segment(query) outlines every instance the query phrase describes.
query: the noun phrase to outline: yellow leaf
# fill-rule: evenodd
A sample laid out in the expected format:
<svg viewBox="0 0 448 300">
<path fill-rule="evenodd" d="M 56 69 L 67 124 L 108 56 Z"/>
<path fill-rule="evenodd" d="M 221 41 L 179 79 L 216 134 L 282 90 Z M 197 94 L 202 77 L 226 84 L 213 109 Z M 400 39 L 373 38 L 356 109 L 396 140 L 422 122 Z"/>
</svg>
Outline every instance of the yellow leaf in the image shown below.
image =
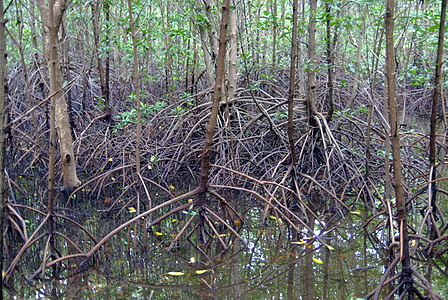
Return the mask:
<svg viewBox="0 0 448 300">
<path fill-rule="evenodd" d="M 175 188 L 173 185 L 169 185 L 169 188 L 172 192 Z"/>
<path fill-rule="evenodd" d="M 111 199 L 112 198 L 109 197 L 105 198 L 104 202 L 105 204 L 109 204 L 111 200 Z"/>
<path fill-rule="evenodd" d="M 300 244 L 298 245 L 306 244 L 305 240 L 304 242 L 303 239 L 301 239 L 298 241 L 291 242 L 291 244 Z"/>
<path fill-rule="evenodd" d="M 311 249 L 312 248 L 312 244 L 307 244 L 306 248 Z"/>
<path fill-rule="evenodd" d="M 113 161 L 113 158 L 109 158 L 109 161 Z"/>
<path fill-rule="evenodd" d="M 277 218 L 274 216 L 270 216 L 271 219 L 275 220 Z"/>
<path fill-rule="evenodd" d="M 416 244 L 416 240 L 414 239 L 415 240 L 411 240 L 411 245 L 409 246 L 414 247 Z"/>
<path fill-rule="evenodd" d="M 154 233 L 158 236 L 162 236 L 164 234 L 160 232 L 156 232 Z"/>
<path fill-rule="evenodd" d="M 326 247 L 330 250 L 334 250 L 334 247 L 330 246 L 331 245 L 326 245 Z"/>
<path fill-rule="evenodd" d="M 227 234 L 221 234 L 218 236 L 223 237 L 227 236 L 225 235 Z"/>
<path fill-rule="evenodd" d="M 209 271 L 210 270 L 197 270 L 195 273 L 199 275 L 200 275 Z"/>
<path fill-rule="evenodd" d="M 135 213 L 136 211 L 137 210 L 133 207 L 130 207 L 128 208 L 130 213 Z"/>
<path fill-rule="evenodd" d="M 196 261 L 195 257 L 191 257 L 189 261 L 191 263 L 195 263 Z"/>
<path fill-rule="evenodd" d="M 169 272 L 166 274 L 170 275 L 175 276 L 180 276 L 184 275 L 184 272 Z"/>
<path fill-rule="evenodd" d="M 111 177 L 112 181 L 116 181 L 117 180 L 113 177 Z"/>
<path fill-rule="evenodd" d="M 358 211 L 353 211 L 349 213 L 354 214 L 360 215 L 362 213 Z"/>
<path fill-rule="evenodd" d="M 150 159 L 151 162 L 154 162 L 156 160 L 156 156 L 152 155 Z"/>
<path fill-rule="evenodd" d="M 148 169 L 151 170 L 152 168 L 152 167 L 149 163 L 148 165 Z"/>
<path fill-rule="evenodd" d="M 241 226 L 241 223 L 243 223 L 239 220 L 235 220 L 234 222 L 236 226 Z"/>
<path fill-rule="evenodd" d="M 173 223 L 179 221 L 177 219 L 173 219 L 172 221 Z"/>
<path fill-rule="evenodd" d="M 317 258 L 313 258 L 313 261 L 319 264 L 323 264 L 323 261 Z"/>
<path fill-rule="evenodd" d="M 189 200 L 188 198 L 188 203 L 192 203 L 194 201 L 191 197 Z"/>
</svg>

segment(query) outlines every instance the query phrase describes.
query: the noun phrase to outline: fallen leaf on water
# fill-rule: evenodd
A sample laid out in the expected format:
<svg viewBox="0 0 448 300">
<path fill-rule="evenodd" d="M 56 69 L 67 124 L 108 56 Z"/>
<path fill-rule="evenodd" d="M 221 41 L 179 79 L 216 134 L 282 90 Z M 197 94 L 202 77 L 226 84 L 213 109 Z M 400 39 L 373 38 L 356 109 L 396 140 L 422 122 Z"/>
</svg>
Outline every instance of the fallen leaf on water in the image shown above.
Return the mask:
<svg viewBox="0 0 448 300">
<path fill-rule="evenodd" d="M 166 274 L 170 275 L 175 276 L 181 276 L 185 274 L 184 272 L 169 272 Z"/>
<path fill-rule="evenodd" d="M 291 244 L 300 244 L 298 245 L 306 244 L 305 240 L 304 242 L 303 239 L 301 239 L 298 241 L 291 242 Z"/>
<path fill-rule="evenodd" d="M 313 261 L 319 264 L 323 264 L 323 261 L 322 260 L 317 258 L 313 258 Z"/>
<path fill-rule="evenodd" d="M 135 213 L 136 211 L 137 210 L 133 207 L 130 207 L 128 208 L 130 213 Z"/>
<path fill-rule="evenodd" d="M 210 270 L 197 270 L 195 273 L 199 275 L 200 275 L 209 271 Z"/>
</svg>

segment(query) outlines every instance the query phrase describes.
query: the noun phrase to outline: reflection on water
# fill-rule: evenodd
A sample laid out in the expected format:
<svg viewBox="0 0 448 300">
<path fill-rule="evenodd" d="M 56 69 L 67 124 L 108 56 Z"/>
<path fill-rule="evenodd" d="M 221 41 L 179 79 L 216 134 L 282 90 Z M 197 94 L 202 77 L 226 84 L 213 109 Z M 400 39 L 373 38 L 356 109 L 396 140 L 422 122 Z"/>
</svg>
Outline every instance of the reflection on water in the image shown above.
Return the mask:
<svg viewBox="0 0 448 300">
<path fill-rule="evenodd" d="M 376 287 L 384 270 L 383 266 L 388 253 L 375 243 L 373 239 L 365 234 L 359 217 L 344 225 L 339 222 L 338 227 L 320 232 L 317 224 L 316 230 L 328 246 L 323 245 L 315 241 L 303 239 L 282 238 L 275 221 L 270 220 L 266 227 L 240 228 L 240 233 L 248 243 L 248 247 L 244 248 L 241 242 L 233 236 L 221 234 L 226 243 L 232 246 L 225 252 L 218 241 L 200 249 L 195 246 L 196 240 L 185 240 L 178 244 L 171 253 L 166 251 L 172 238 L 164 235 L 143 237 L 139 235 L 133 243 L 134 234 L 129 230 L 131 241 L 127 241 L 125 232 L 114 237 L 95 258 L 95 265 L 86 272 L 75 274 L 71 271 L 53 270 L 51 281 L 34 281 L 30 286 L 17 273 L 11 281 L 13 290 L 4 290 L 3 295 L 15 298 L 70 299 L 264 299 L 307 299 L 304 293 L 307 280 L 311 280 L 314 288 L 315 299 L 350 299 L 363 298 Z M 432 282 L 434 288 L 441 296 L 448 297 L 447 280 L 438 268 L 434 268 Z M 419 270 L 423 270 L 429 266 L 423 263 L 416 266 Z M 305 268 L 306 264 L 312 265 L 311 271 Z M 145 240 L 149 246 L 145 248 L 143 244 Z M 25 278 L 30 276 L 23 270 Z"/>
</svg>

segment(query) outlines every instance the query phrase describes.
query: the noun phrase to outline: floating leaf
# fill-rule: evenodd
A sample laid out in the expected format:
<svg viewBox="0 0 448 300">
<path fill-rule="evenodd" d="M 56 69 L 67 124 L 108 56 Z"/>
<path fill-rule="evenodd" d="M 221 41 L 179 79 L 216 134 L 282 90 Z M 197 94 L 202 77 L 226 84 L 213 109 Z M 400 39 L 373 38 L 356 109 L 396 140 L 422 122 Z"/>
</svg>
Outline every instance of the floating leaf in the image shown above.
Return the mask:
<svg viewBox="0 0 448 300">
<path fill-rule="evenodd" d="M 172 192 L 175 188 L 173 185 L 169 185 L 169 188 Z"/>
<path fill-rule="evenodd" d="M 184 272 L 169 272 L 166 274 L 170 275 L 175 276 L 181 276 L 185 274 Z"/>
<path fill-rule="evenodd" d="M 191 263 L 195 263 L 196 261 L 195 257 L 191 257 L 189 261 Z"/>
<path fill-rule="evenodd" d="M 130 207 L 128 208 L 130 213 L 135 213 L 136 211 L 137 210 L 133 207 Z"/>
<path fill-rule="evenodd" d="M 197 270 L 195 273 L 199 275 L 200 275 L 209 271 L 210 270 Z"/>
<path fill-rule="evenodd" d="M 334 250 L 334 247 L 330 246 L 331 245 L 326 245 L 326 247 L 330 250 Z"/>
<path fill-rule="evenodd" d="M 319 264 L 323 264 L 323 261 L 321 259 L 317 258 L 313 258 L 313 261 Z"/>
<path fill-rule="evenodd" d="M 158 236 L 162 236 L 164 234 L 160 232 L 156 232 L 154 233 Z"/>
<path fill-rule="evenodd" d="M 242 222 L 239 220 L 235 220 L 234 222 L 236 226 L 241 226 Z"/>
</svg>

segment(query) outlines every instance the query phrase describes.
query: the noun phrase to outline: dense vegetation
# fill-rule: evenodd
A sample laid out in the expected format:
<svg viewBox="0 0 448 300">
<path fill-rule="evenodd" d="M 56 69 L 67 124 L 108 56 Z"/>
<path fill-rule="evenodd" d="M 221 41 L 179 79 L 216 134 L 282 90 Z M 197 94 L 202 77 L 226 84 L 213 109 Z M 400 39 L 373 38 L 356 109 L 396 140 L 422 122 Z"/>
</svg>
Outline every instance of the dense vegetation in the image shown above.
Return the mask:
<svg viewBox="0 0 448 300">
<path fill-rule="evenodd" d="M 83 271 L 112 255 L 111 245 L 121 244 L 133 256 L 143 255 L 161 242 L 170 251 L 182 251 L 190 244 L 205 255 L 237 247 L 242 249 L 258 238 L 250 230 L 261 225 L 274 230 L 271 237 L 287 238 L 297 261 L 287 262 L 287 272 L 302 274 L 299 295 L 304 299 L 333 299 L 329 285 L 328 266 L 323 271 L 323 281 L 316 287 L 314 253 L 326 254 L 324 264 L 329 265 L 329 251 L 344 252 L 341 229 L 346 225 L 365 241 L 357 251 L 366 257 L 372 248 L 384 264 L 384 276 L 375 277 L 358 296 L 377 298 L 395 294 L 409 297 L 442 299 L 448 292 L 433 289 L 432 282 L 448 282 L 448 241 L 446 171 L 448 121 L 443 87 L 448 83 L 443 71 L 446 1 L 300 1 L 269 0 L 265 1 L 97 1 L 11 1 L 5 6 L 7 66 L 4 153 L 3 252 L 3 283 L 14 289 L 23 278 L 45 280 Z M 24 257 L 35 252 L 32 260 Z"/>
</svg>

